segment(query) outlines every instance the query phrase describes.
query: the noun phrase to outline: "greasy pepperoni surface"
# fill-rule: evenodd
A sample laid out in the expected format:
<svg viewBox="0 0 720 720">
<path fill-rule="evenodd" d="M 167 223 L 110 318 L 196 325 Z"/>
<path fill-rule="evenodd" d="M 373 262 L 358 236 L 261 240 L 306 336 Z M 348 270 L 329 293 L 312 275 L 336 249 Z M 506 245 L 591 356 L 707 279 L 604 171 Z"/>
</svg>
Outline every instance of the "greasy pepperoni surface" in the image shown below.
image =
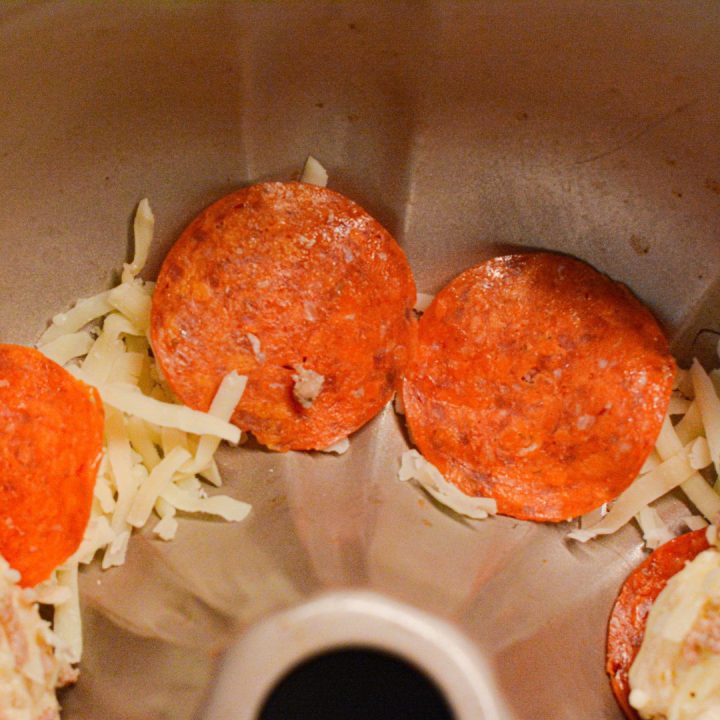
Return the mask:
<svg viewBox="0 0 720 720">
<path fill-rule="evenodd" d="M 414 323 L 411 310 L 415 301 L 414 281 L 404 253 L 386 230 L 355 203 L 330 190 L 302 183 L 267 183 L 246 188 L 226 196 L 202 212 L 181 235 L 164 261 L 152 302 L 152 344 L 162 370 L 179 399 L 193 408 L 207 409 L 223 376 L 233 370 L 249 375 L 248 385 L 232 421 L 254 434 L 260 442 L 276 450 L 325 448 L 368 422 L 392 396 L 407 354 Z M 303 407 L 292 392 L 299 365 L 324 377 L 322 389 L 309 407 Z"/>
<path fill-rule="evenodd" d="M 656 549 L 626 580 L 615 603 L 609 620 L 606 670 L 610 678 L 612 689 L 622 709 L 630 720 L 636 720 L 640 717 L 629 704 L 630 689 L 628 679 L 628 673 L 643 640 L 648 615 L 652 605 L 671 577 L 684 568 L 685 564 L 709 547 L 704 528 L 675 538 Z"/>
<path fill-rule="evenodd" d="M 12 567 L 20 572 L 22 586 L 32 586 L 47 578 L 53 569 L 69 557 L 80 545 L 89 517 L 97 470 L 102 451 L 104 414 L 101 401 L 95 390 L 76 380 L 62 368 L 34 349 L 12 345 L 0 345 L 0 552 Z"/>
<path fill-rule="evenodd" d="M 466 494 L 495 497 L 501 514 L 538 521 L 561 521 L 584 513 L 619 495 L 630 484 L 653 446 L 669 402 L 674 368 L 664 335 L 649 311 L 624 287 L 579 261 L 557 254 L 539 253 L 499 257 L 463 272 L 438 294 L 419 322 L 418 345 L 403 382 L 403 398 L 410 432 L 421 453 Z"/>
</svg>

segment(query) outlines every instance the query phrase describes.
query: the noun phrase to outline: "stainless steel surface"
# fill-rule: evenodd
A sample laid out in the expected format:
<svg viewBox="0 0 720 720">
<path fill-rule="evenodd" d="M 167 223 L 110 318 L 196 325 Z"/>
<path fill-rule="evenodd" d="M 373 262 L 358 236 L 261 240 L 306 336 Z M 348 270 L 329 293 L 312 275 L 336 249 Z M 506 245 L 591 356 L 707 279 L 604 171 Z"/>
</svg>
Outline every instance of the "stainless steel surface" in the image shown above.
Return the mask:
<svg viewBox="0 0 720 720">
<path fill-rule="evenodd" d="M 720 90 L 720 6 L 715 2 L 498 2 L 12 3 L 0 7 L 0 287 L 0 341 L 33 343 L 53 313 L 107 286 L 129 250 L 129 218 L 138 199 L 148 195 L 157 217 L 157 238 L 146 276 L 153 276 L 175 236 L 196 212 L 226 191 L 254 180 L 292 177 L 310 152 L 328 167 L 331 186 L 357 200 L 395 233 L 410 258 L 420 291 L 433 292 L 468 265 L 518 245 L 572 252 L 630 286 L 664 321 L 683 361 L 696 352 L 707 360 L 715 340 L 707 334 L 692 344 L 698 328 L 719 328 Z M 634 527 L 585 547 L 564 542 L 565 527 L 539 526 L 498 517 L 485 522 L 460 522 L 396 479 L 397 458 L 407 444 L 401 421 L 388 409 L 352 438 L 350 453 L 341 457 L 270 453 L 253 447 L 222 451 L 220 459 L 230 494 L 254 503 L 253 515 L 240 526 L 187 519 L 173 543 L 136 536 L 125 568 L 104 573 L 94 567 L 82 577 L 87 647 L 80 684 L 63 696 L 66 719 L 192 718 L 206 694 L 219 648 L 273 611 L 290 608 L 326 589 L 370 589 L 454 623 L 488 658 L 515 718 L 619 718 L 602 669 L 606 616 L 621 580 L 642 554 Z"/>
</svg>

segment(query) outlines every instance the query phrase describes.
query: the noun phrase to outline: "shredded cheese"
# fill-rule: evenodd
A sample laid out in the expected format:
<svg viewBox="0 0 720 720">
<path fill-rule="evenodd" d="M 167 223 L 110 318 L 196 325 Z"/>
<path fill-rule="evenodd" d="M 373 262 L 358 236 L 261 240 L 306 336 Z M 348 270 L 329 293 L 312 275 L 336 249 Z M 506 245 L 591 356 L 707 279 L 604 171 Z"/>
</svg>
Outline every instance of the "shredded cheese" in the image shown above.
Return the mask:
<svg viewBox="0 0 720 720">
<path fill-rule="evenodd" d="M 650 549 L 655 549 L 666 542 L 672 539 L 674 536 L 670 529 L 660 516 L 656 509 L 648 505 L 642 508 L 636 516 L 637 521 L 642 531 L 646 547 Z"/>
<path fill-rule="evenodd" d="M 130 282 L 145 266 L 153 238 L 155 219 L 147 199 L 142 199 L 138 206 L 134 221 L 134 256 L 132 262 L 123 266 L 122 283 Z"/>
<path fill-rule="evenodd" d="M 321 452 L 335 454 L 340 455 L 345 453 L 349 449 L 350 445 L 348 438 L 342 438 L 329 446 L 321 450 Z"/>
<path fill-rule="evenodd" d="M 434 295 L 418 292 L 416 296 L 416 302 L 414 308 L 415 312 L 422 313 L 427 309 L 434 299 Z"/>
<path fill-rule="evenodd" d="M 144 526 L 148 519 L 157 499 L 171 482 L 172 478 L 182 465 L 192 457 L 188 451 L 178 445 L 170 451 L 141 484 L 134 496 L 132 505 L 128 513 L 127 522 L 131 525 L 139 528 Z"/>
<path fill-rule="evenodd" d="M 697 515 L 689 515 L 682 518 L 682 520 L 687 529 L 691 531 L 695 531 L 703 528 L 708 526 L 708 522 L 702 517 Z"/>
<path fill-rule="evenodd" d="M 229 421 L 245 390 L 247 383 L 247 376 L 241 376 L 236 371 L 232 371 L 223 380 L 214 398 L 208 411 L 209 415 L 217 418 L 222 421 Z M 192 461 L 183 465 L 182 470 L 188 473 L 201 473 L 211 467 L 214 454 L 220 443 L 219 436 L 211 434 L 203 434 L 200 438 L 195 455 Z M 212 481 L 211 477 L 207 478 Z"/>
<path fill-rule="evenodd" d="M 440 503 L 461 515 L 475 519 L 484 519 L 497 512 L 497 504 L 495 500 L 490 498 L 468 496 L 463 493 L 454 485 L 446 480 L 437 468 L 423 457 L 417 450 L 411 449 L 402 454 L 400 467 L 398 475 L 399 480 L 406 482 L 412 480 L 416 482 L 434 498 Z"/>
<path fill-rule="evenodd" d="M 586 529 L 591 527 L 600 521 L 609 512 L 609 503 L 603 503 L 601 506 L 587 513 L 580 518 L 580 529 Z"/>
<path fill-rule="evenodd" d="M 223 496 L 213 496 L 207 497 L 182 489 L 175 484 L 168 484 L 162 493 L 162 498 L 178 510 L 190 513 L 201 513 L 218 516 L 228 521 L 241 521 L 248 515 L 251 509 L 251 505 Z"/>
<path fill-rule="evenodd" d="M 142 419 L 159 426 L 176 428 L 190 433 L 213 435 L 233 443 L 239 443 L 241 435 L 239 428 L 226 421 L 187 407 L 157 400 L 142 393 L 137 387 L 118 383 L 96 385 L 102 399 L 106 405 Z M 84 379 L 81 373 L 79 378 Z"/>
<path fill-rule="evenodd" d="M 712 459 L 716 472 L 720 472 L 720 401 L 714 384 L 697 360 L 694 360 L 690 369 L 690 373 L 696 400 L 704 428 Z"/>
<path fill-rule="evenodd" d="M 321 165 L 319 161 L 312 156 L 308 156 L 303 169 L 300 180 L 302 182 L 326 188 L 328 180 L 328 174 L 325 168 Z"/>
<path fill-rule="evenodd" d="M 690 463 L 693 468 L 697 470 L 704 469 L 712 464 L 712 459 L 709 446 L 705 437 L 699 437 L 688 444 L 688 454 Z"/>
<path fill-rule="evenodd" d="M 60 365 L 64 365 L 74 358 L 81 356 L 86 355 L 92 346 L 94 341 L 93 337 L 87 332 L 76 332 L 61 336 L 49 342 L 40 348 L 45 356 Z"/>
<path fill-rule="evenodd" d="M 79 595 L 76 590 L 78 581 L 78 563 L 70 563 L 57 571 L 57 582 L 59 587 L 67 590 L 67 599 L 56 606 L 53 621 L 53 629 L 57 636 L 61 638 L 68 648 L 69 658 L 74 664 L 81 660 L 83 644 L 82 639 L 82 630 L 80 612 Z"/>
<path fill-rule="evenodd" d="M 108 301 L 109 291 L 106 291 L 87 299 L 80 299 L 71 310 L 55 315 L 52 320 L 51 324 L 41 336 L 38 343 L 40 347 L 66 334 L 76 332 L 85 326 L 110 312 L 112 308 Z"/>
<path fill-rule="evenodd" d="M 704 429 L 699 408 L 697 402 L 691 402 L 687 411 L 675 426 L 675 430 L 681 442 L 685 444 L 703 435 Z"/>
<path fill-rule="evenodd" d="M 653 449 L 648 456 L 640 470 L 641 475 L 653 469 L 659 465 L 661 461 L 656 449 Z"/>
<path fill-rule="evenodd" d="M 148 331 L 150 322 L 151 302 L 151 295 L 147 291 L 143 282 L 139 280 L 135 280 L 123 283 L 112 290 L 108 296 L 108 300 L 112 306 L 128 319 L 134 326 L 144 333 Z"/>
</svg>

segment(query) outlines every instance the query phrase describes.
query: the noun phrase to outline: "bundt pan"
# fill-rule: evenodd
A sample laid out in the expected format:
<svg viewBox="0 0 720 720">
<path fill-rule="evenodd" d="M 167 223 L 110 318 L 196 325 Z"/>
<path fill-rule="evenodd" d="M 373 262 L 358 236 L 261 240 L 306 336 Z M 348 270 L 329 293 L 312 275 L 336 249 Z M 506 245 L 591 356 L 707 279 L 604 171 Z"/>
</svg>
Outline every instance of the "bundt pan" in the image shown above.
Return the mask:
<svg viewBox="0 0 720 720">
<path fill-rule="evenodd" d="M 569 252 L 632 288 L 665 326 L 678 361 L 715 363 L 715 338 L 701 329 L 720 329 L 720 74 L 720 5 L 712 1 L 598 2 L 566 0 L 435 2 L 10 2 L 0 6 L 0 288 L 0 341 L 33 344 L 56 312 L 111 285 L 131 250 L 131 218 L 138 200 L 148 196 L 156 216 L 156 239 L 144 277 L 154 278 L 170 245 L 199 210 L 233 189 L 261 180 L 296 179 L 308 153 L 328 169 L 330 187 L 356 200 L 391 231 L 408 255 L 420 292 L 433 293 L 470 265 L 522 247 Z M 565 540 L 569 524 L 535 524 L 503 517 L 463 522 L 396 477 L 400 454 L 409 446 L 402 420 L 390 407 L 351 437 L 350 450 L 341 456 L 222 447 L 218 458 L 228 494 L 253 503 L 251 516 L 237 524 L 185 517 L 175 540 L 166 544 L 147 530 L 132 538 L 126 565 L 115 569 L 86 568 L 81 577 L 85 651 L 78 684 L 60 695 L 65 720 L 120 720 L 282 717 L 267 708 L 288 703 L 284 718 L 325 717 L 296 698 L 334 690 L 359 707 L 363 693 L 398 699 L 404 717 L 453 717 L 457 720 L 620 718 L 604 672 L 605 622 L 620 583 L 644 554 L 636 527 L 584 545 Z M 412 702 L 434 691 L 439 715 L 423 715 Z M 668 498 L 663 506 L 668 514 L 683 512 L 679 498 Z M 377 689 L 378 671 L 391 688 Z"/>
</svg>

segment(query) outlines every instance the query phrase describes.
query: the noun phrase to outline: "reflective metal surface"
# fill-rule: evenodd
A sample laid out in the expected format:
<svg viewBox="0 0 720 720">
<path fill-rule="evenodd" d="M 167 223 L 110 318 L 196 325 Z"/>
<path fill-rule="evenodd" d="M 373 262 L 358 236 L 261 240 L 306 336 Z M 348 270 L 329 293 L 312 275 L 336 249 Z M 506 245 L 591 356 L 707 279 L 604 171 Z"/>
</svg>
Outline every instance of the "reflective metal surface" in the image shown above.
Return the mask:
<svg viewBox="0 0 720 720">
<path fill-rule="evenodd" d="M 680 359 L 709 358 L 716 340 L 699 328 L 718 328 L 720 245 L 717 239 L 720 183 L 720 6 L 714 2 L 500 2 L 10 3 L 0 7 L 0 288 L 0 342 L 33 343 L 53 313 L 108 286 L 129 251 L 130 217 L 139 198 L 149 197 L 157 218 L 157 241 L 145 276 L 152 277 L 177 234 L 201 208 L 227 191 L 255 180 L 296 177 L 308 152 L 318 157 L 330 173 L 330 186 L 357 200 L 395 234 L 410 258 L 420 291 L 432 293 L 467 266 L 517 246 L 569 251 L 629 285 L 665 323 Z M 635 527 L 585 547 L 564 541 L 567 526 L 539 526 L 503 518 L 461 523 L 395 477 L 399 454 L 408 445 L 401 419 L 388 409 L 351 439 L 351 449 L 344 457 L 270 453 L 253 446 L 222 450 L 220 461 L 228 492 L 255 505 L 251 517 L 241 525 L 186 519 L 172 544 L 145 535 L 134 538 L 125 568 L 105 572 L 93 567 L 82 577 L 86 647 L 80 683 L 62 696 L 66 719 L 196 718 L 211 689 L 219 651 L 275 611 L 292 608 L 326 590 L 370 590 L 452 623 L 489 662 L 509 713 L 518 718 L 619 718 L 603 672 L 605 621 L 621 580 L 642 555 Z"/>
</svg>

